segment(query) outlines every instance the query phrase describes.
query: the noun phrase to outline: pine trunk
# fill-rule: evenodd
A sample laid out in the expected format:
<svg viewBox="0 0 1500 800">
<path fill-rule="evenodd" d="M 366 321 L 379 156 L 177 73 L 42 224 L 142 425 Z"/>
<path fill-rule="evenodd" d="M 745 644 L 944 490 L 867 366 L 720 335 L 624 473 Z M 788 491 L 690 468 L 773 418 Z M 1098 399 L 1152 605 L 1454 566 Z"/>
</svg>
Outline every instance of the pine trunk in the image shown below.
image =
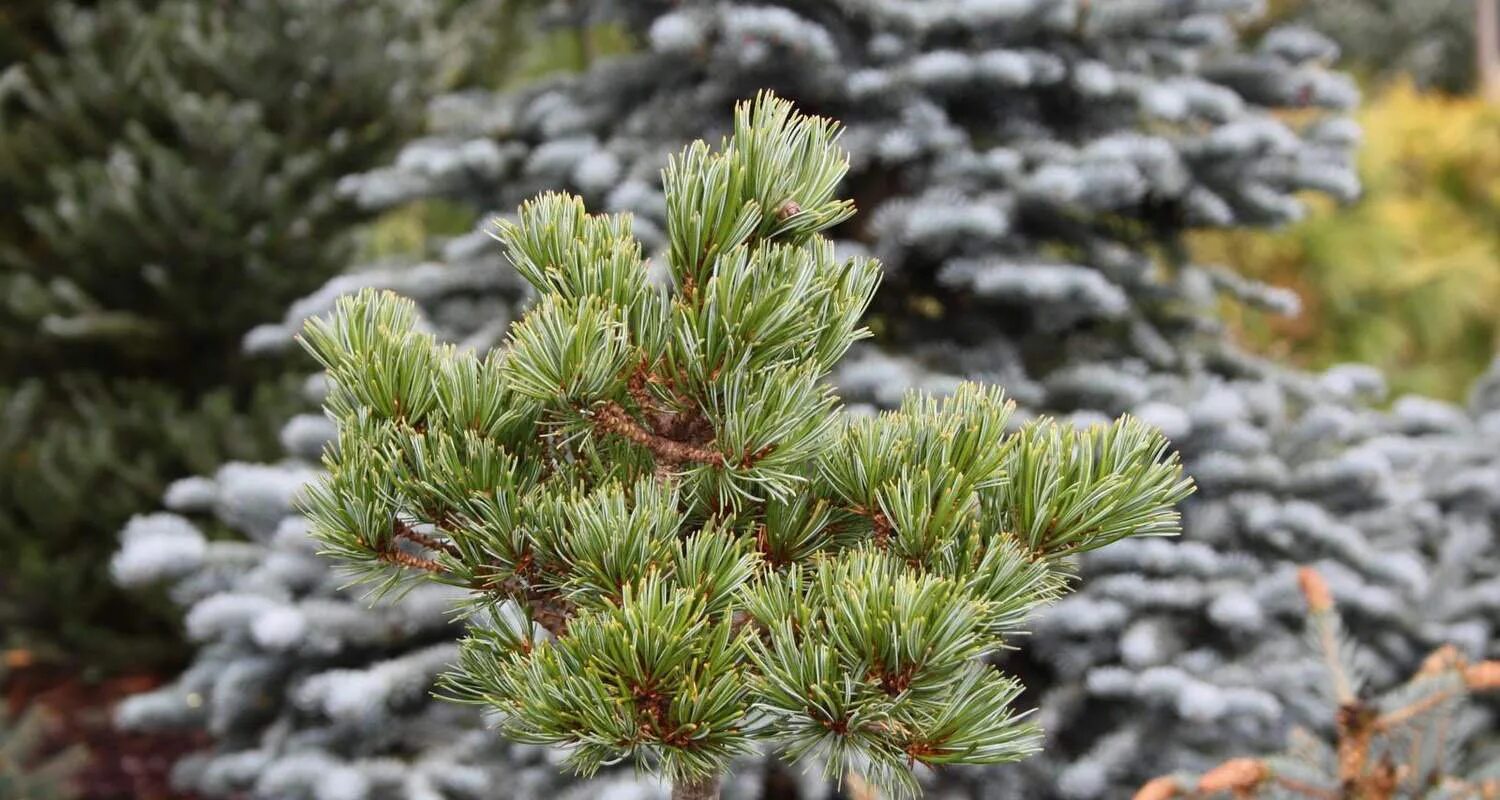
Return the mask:
<svg viewBox="0 0 1500 800">
<path fill-rule="evenodd" d="M 1476 46 L 1479 87 L 1481 95 L 1491 103 L 1500 104 L 1500 0 L 1475 0 L 1476 14 Z"/>
<path fill-rule="evenodd" d="M 714 778 L 700 781 L 682 781 L 674 783 L 672 791 L 672 800 L 718 800 L 720 795 L 718 779 Z"/>
</svg>

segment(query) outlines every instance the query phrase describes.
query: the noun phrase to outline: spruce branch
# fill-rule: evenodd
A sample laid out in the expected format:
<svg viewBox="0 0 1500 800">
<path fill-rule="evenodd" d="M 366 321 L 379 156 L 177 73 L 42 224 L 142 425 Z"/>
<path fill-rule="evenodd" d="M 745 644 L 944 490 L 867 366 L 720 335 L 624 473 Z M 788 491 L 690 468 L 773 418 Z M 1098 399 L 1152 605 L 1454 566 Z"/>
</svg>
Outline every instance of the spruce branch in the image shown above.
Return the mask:
<svg viewBox="0 0 1500 800">
<path fill-rule="evenodd" d="M 1309 640 L 1323 660 L 1332 682 L 1334 753 L 1322 776 L 1286 775 L 1277 766 L 1291 759 L 1235 757 L 1205 772 L 1196 780 L 1162 775 L 1139 788 L 1134 800 L 1167 800 L 1171 798 L 1210 798 L 1227 792 L 1238 798 L 1257 798 L 1274 788 L 1275 795 L 1327 800 L 1389 800 L 1428 797 L 1429 790 L 1439 786 L 1445 797 L 1488 797 L 1500 790 L 1500 783 L 1482 774 L 1470 779 L 1452 773 L 1448 736 L 1469 695 L 1500 688 L 1494 677 L 1500 674 L 1500 662 L 1488 661 L 1470 666 L 1455 647 L 1445 645 L 1428 656 L 1407 683 L 1376 699 L 1360 696 L 1351 670 L 1353 648 L 1342 633 L 1331 590 L 1323 577 L 1312 567 L 1300 568 L 1297 582 L 1307 604 Z M 1436 764 L 1426 757 L 1425 740 L 1435 740 Z M 1410 756 L 1401 763 L 1394 758 L 1405 747 Z"/>
</svg>

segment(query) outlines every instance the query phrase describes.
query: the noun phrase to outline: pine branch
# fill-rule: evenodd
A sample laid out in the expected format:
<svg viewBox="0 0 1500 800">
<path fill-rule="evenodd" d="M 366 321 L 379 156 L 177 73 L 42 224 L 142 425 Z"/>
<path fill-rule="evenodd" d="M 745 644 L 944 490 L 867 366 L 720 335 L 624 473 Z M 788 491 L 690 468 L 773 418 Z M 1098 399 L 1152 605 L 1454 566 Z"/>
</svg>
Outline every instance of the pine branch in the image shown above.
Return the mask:
<svg viewBox="0 0 1500 800">
<path fill-rule="evenodd" d="M 392 565 L 421 571 L 433 574 L 446 574 L 447 570 L 436 561 L 411 554 L 393 545 L 389 545 L 376 551 L 377 559 Z"/>
<path fill-rule="evenodd" d="M 680 441 L 649 431 L 629 415 L 627 411 L 617 403 L 609 401 L 593 413 L 594 424 L 601 431 L 621 436 L 649 450 L 659 459 L 670 464 L 698 463 L 722 467 L 725 463 L 724 455 L 709 448 Z"/>
<path fill-rule="evenodd" d="M 643 360 L 633 371 L 627 383 L 627 389 L 632 400 L 646 417 L 648 429 L 653 434 L 664 435 L 671 431 L 675 415 L 660 408 L 657 402 L 650 394 L 648 387 L 653 378 Z"/>
<path fill-rule="evenodd" d="M 857 505 L 849 509 L 853 514 L 869 519 L 872 526 L 872 542 L 877 549 L 884 550 L 888 547 L 894 528 L 888 516 L 878 508 L 868 508 Z"/>
<path fill-rule="evenodd" d="M 497 583 L 492 581 L 479 581 L 475 588 L 481 591 L 498 592 L 521 603 L 529 612 L 531 619 L 555 637 L 566 635 L 569 623 L 576 610 L 566 599 L 555 593 L 537 588 L 518 575 L 511 575 Z"/>
<path fill-rule="evenodd" d="M 496 592 L 522 603 L 529 611 L 533 620 L 554 636 L 564 635 L 574 609 L 565 599 L 555 593 L 536 588 L 520 575 L 513 574 L 497 582 L 492 579 L 476 579 L 473 584 L 475 591 Z M 377 550 L 377 558 L 392 565 L 436 575 L 448 575 L 450 571 L 436 560 L 416 556 L 391 544 Z M 438 550 L 461 558 L 462 552 L 449 543 L 443 542 L 416 531 L 403 521 L 398 520 L 394 525 L 393 536 L 414 542 L 430 550 Z"/>
<path fill-rule="evenodd" d="M 430 551 L 444 553 L 451 556 L 457 557 L 461 555 L 460 551 L 452 544 L 420 532 L 407 523 L 401 520 L 397 520 L 394 527 L 393 535 L 398 538 L 404 539 Z"/>
</svg>

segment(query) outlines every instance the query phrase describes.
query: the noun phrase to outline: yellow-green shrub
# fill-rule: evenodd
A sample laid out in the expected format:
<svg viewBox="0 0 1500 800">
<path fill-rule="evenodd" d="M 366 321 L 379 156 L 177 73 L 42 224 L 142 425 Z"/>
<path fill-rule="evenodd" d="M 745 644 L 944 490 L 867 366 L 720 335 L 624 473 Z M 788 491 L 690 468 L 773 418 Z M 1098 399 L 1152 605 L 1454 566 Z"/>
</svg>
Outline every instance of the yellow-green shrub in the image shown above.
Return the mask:
<svg viewBox="0 0 1500 800">
<path fill-rule="evenodd" d="M 1360 165 L 1366 193 L 1358 203 L 1341 208 L 1322 203 L 1306 220 L 1279 233 L 1221 232 L 1196 234 L 1191 244 L 1198 259 L 1226 264 L 1246 275 L 1297 290 L 1304 300 L 1303 314 L 1293 319 L 1273 319 L 1230 313 L 1243 338 L 1255 347 L 1314 367 L 1355 359 L 1385 368 L 1395 389 L 1457 398 L 1489 361 L 1500 333 L 1500 109 L 1477 100 L 1422 93 L 1400 82 L 1374 96 L 1360 116 L 1365 133 Z"/>
</svg>

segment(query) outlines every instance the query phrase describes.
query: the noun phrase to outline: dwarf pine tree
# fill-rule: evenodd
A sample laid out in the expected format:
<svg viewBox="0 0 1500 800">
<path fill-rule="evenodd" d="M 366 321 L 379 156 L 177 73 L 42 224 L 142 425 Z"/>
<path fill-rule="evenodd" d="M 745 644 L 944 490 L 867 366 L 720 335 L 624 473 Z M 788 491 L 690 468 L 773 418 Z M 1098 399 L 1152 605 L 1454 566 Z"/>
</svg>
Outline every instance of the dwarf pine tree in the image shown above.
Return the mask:
<svg viewBox="0 0 1500 800">
<path fill-rule="evenodd" d="M 329 410 L 341 429 L 327 475 L 306 501 L 315 537 L 384 590 L 423 578 L 467 588 L 472 596 L 470 631 L 446 686 L 451 696 L 499 711 L 512 738 L 567 748 L 567 763 L 582 774 L 631 756 L 672 782 L 674 798 L 713 798 L 731 759 L 764 743 L 792 760 L 821 759 L 832 776 L 855 769 L 896 797 L 915 794 L 914 767 L 1016 761 L 1037 747 L 1037 730 L 1013 704 L 1022 686 L 980 660 L 1016 635 L 1029 611 L 1065 590 L 1068 557 L 1131 536 L 1175 533 L 1175 504 L 1192 489 L 1159 433 L 1130 418 L 1080 431 L 1044 420 L 1008 430 L 1009 405 L 999 389 L 967 383 L 942 400 L 913 393 L 895 412 L 849 417 L 821 379 L 863 331 L 857 324 L 879 282 L 879 264 L 868 257 L 839 258 L 819 232 L 851 216 L 854 207 L 834 194 L 847 165 L 831 121 L 796 114 L 789 103 L 764 95 L 736 111 L 733 133 L 716 152 L 698 141 L 669 162 L 663 174 L 668 211 L 665 281 L 653 281 L 626 216 L 590 216 L 575 197 L 543 194 L 493 231 L 540 299 L 510 330 L 507 346 L 485 357 L 443 346 L 415 327 L 415 307 L 393 295 L 367 292 L 341 302 L 334 317 L 310 323 L 304 341 L 330 374 Z"/>
</svg>

